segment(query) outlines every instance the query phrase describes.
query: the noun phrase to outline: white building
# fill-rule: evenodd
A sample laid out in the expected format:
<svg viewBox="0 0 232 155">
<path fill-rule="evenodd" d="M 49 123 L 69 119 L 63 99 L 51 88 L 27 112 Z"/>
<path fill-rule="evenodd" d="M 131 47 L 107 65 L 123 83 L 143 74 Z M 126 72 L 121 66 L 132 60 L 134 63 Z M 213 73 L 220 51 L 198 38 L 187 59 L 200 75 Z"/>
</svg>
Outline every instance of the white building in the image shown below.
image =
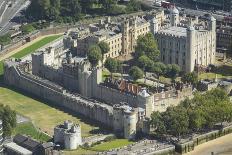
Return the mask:
<svg viewBox="0 0 232 155">
<path fill-rule="evenodd" d="M 72 150 L 77 149 L 78 146 L 82 145 L 81 130 L 81 128 L 79 124 L 74 124 L 70 121 L 65 121 L 64 124 L 59 125 L 54 128 L 54 143 L 56 143 L 63 144 L 65 149 L 67 149 Z"/>
<path fill-rule="evenodd" d="M 195 67 L 206 67 L 211 64 L 214 64 L 215 60 L 216 46 L 216 21 L 213 16 L 209 15 L 208 19 L 203 26 L 199 26 L 198 19 L 197 17 L 193 25 L 193 19 L 189 18 L 188 24 L 183 24 L 180 20 L 179 11 L 174 7 L 170 12 L 170 25 L 166 25 L 165 27 L 161 27 L 155 34 L 156 38 L 158 42 L 159 49 L 161 53 L 160 57 L 161 61 L 167 64 L 176 64 L 180 66 L 184 71 L 189 72 L 194 71 Z"/>
</svg>

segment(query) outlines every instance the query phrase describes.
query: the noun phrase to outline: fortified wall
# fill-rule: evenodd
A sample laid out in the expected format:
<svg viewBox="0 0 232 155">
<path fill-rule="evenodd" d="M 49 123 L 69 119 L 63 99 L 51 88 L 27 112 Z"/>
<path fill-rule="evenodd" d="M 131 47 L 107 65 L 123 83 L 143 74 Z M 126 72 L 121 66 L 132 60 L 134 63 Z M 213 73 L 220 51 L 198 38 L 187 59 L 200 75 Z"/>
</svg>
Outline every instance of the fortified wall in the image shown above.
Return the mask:
<svg viewBox="0 0 232 155">
<path fill-rule="evenodd" d="M 31 93 L 33 89 L 33 95 L 48 101 L 58 106 L 64 107 L 69 110 L 83 115 L 87 117 L 97 121 L 111 128 L 113 127 L 113 121 L 112 117 L 113 111 L 113 107 L 103 103 L 88 99 L 78 95 L 75 95 L 69 92 L 62 87 L 52 82 L 26 72 L 30 69 L 31 65 L 29 62 L 6 61 L 4 67 L 4 82 L 10 86 L 16 87 L 26 92 Z"/>
</svg>

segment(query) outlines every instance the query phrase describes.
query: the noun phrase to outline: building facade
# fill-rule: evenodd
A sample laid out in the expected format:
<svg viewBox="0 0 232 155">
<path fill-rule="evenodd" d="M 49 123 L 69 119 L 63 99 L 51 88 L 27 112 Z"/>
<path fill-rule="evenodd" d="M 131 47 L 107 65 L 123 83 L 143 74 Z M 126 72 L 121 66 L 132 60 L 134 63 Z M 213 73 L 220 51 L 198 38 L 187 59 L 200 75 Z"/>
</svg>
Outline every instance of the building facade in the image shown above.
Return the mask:
<svg viewBox="0 0 232 155">
<path fill-rule="evenodd" d="M 213 16 L 209 16 L 205 26 L 200 26 L 193 23 L 192 19 L 189 19 L 189 23 L 185 24 L 180 21 L 179 12 L 175 7 L 170 12 L 170 25 L 163 27 L 155 33 L 155 36 L 158 41 L 158 45 L 160 50 L 160 60 L 166 64 L 176 64 L 180 66 L 183 71 L 188 72 L 192 72 L 197 67 L 206 67 L 211 64 L 215 64 L 216 44 L 216 21 Z M 194 20 L 198 20 L 198 18 Z"/>
</svg>

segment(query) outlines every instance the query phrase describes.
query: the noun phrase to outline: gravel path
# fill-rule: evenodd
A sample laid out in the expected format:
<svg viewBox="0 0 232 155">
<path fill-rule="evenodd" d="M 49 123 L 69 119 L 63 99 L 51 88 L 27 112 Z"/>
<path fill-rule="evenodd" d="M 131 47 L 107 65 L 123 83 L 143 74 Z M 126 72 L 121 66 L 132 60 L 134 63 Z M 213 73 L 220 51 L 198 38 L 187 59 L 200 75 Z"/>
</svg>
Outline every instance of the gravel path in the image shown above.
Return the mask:
<svg viewBox="0 0 232 155">
<path fill-rule="evenodd" d="M 212 151 L 214 154 L 215 155 L 227 155 L 232 154 L 232 152 L 230 152 L 232 149 L 232 133 L 227 135 L 216 139 L 200 145 L 196 147 L 195 147 L 194 151 L 190 152 L 184 155 L 211 155 Z"/>
</svg>

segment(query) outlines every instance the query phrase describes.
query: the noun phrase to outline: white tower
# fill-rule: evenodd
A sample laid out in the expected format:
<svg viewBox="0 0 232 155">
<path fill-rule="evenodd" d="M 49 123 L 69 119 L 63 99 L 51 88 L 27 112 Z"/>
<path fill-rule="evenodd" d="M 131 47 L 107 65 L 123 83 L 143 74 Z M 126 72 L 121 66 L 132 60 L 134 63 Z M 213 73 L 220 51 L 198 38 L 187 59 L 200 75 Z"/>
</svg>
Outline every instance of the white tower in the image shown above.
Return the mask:
<svg viewBox="0 0 232 155">
<path fill-rule="evenodd" d="M 179 13 L 178 9 L 174 6 L 170 11 L 170 20 L 171 26 L 177 26 L 179 23 Z"/>
</svg>

